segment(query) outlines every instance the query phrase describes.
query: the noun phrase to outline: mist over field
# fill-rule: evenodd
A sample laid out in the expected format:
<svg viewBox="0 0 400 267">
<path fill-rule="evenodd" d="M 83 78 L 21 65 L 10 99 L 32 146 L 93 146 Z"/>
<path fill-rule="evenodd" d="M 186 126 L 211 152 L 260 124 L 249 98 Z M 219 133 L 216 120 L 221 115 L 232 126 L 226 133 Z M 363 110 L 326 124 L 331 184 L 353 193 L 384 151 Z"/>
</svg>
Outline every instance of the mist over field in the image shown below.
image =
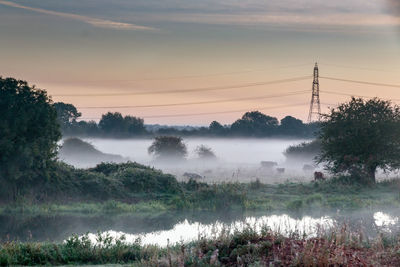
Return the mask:
<svg viewBox="0 0 400 267">
<path fill-rule="evenodd" d="M 298 144 L 305 141 L 304 139 L 291 140 L 269 139 L 250 139 L 228 138 L 224 139 L 220 138 L 185 138 L 184 141 L 188 148 L 188 161 L 192 160 L 196 158 L 194 150 L 198 145 L 205 145 L 211 148 L 221 162 L 232 164 L 258 164 L 262 161 L 275 161 L 282 164 L 285 160 L 283 152 L 288 146 Z M 101 139 L 89 138 L 84 140 L 90 143 L 103 152 L 107 153 L 118 154 L 124 157 L 127 157 L 134 161 L 144 164 L 149 164 L 154 163 L 152 157 L 147 151 L 153 140 L 151 139 L 131 139 L 127 140 L 109 139 Z"/>
<path fill-rule="evenodd" d="M 250 182 L 258 179 L 264 182 L 277 182 L 282 181 L 283 177 L 290 179 L 297 179 L 308 180 L 312 179 L 312 173 L 302 171 L 304 164 L 314 165 L 313 161 L 308 159 L 300 160 L 296 162 L 292 161 L 289 163 L 284 155 L 284 151 L 290 146 L 297 145 L 310 140 L 302 139 L 277 139 L 215 138 L 185 138 L 184 141 L 187 147 L 188 154 L 186 160 L 177 162 L 162 162 L 156 160 L 153 156 L 148 153 L 148 149 L 153 141 L 152 139 L 116 139 L 84 138 L 83 140 L 93 145 L 95 148 L 104 153 L 122 156 L 125 161 L 132 161 L 151 166 L 169 173 L 176 175 L 179 180 L 185 179 L 184 173 L 193 173 L 202 176 L 203 181 L 211 182 L 232 181 Z M 76 159 L 79 153 L 63 160 L 68 163 L 78 167 L 93 167 L 98 163 L 105 161 L 121 162 L 120 158 L 113 159 L 101 157 L 94 155 L 90 158 Z M 204 145 L 212 149 L 216 157 L 215 159 L 199 159 L 195 151 L 199 145 Z M 269 168 L 262 167 L 261 162 L 274 162 L 276 165 Z M 277 173 L 276 168 L 284 168 L 284 173 Z"/>
</svg>

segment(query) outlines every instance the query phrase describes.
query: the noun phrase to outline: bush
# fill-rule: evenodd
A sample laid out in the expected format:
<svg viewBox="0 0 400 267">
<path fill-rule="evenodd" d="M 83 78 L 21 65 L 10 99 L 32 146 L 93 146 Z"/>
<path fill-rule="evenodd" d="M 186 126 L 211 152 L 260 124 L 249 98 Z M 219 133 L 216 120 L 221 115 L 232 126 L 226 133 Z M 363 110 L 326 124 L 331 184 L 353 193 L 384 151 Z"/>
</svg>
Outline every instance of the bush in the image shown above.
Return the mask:
<svg viewBox="0 0 400 267">
<path fill-rule="evenodd" d="M 130 167 L 121 170 L 115 173 L 114 177 L 118 180 L 122 182 L 123 186 L 131 192 L 137 192 L 147 193 L 151 192 L 156 193 L 176 193 L 181 192 L 180 186 L 175 177 L 171 175 L 164 174 L 160 171 L 156 171 L 151 169 L 135 168 Z"/>
<path fill-rule="evenodd" d="M 313 161 L 317 156 L 320 152 L 321 148 L 321 143 L 319 140 L 315 140 L 311 142 L 304 142 L 298 145 L 289 146 L 284 152 L 285 157 L 289 160 L 300 160 L 306 162 Z"/>
<path fill-rule="evenodd" d="M 169 161 L 184 160 L 187 155 L 187 148 L 181 137 L 169 136 L 159 136 L 155 138 L 152 144 L 148 149 L 148 153 L 154 155 L 158 160 Z"/>
<path fill-rule="evenodd" d="M 190 200 L 194 207 L 201 208 L 211 209 L 216 210 L 229 209 L 235 206 L 238 206 L 245 209 L 247 198 L 246 194 L 240 184 L 223 183 L 218 185 L 202 185 L 195 191 L 190 194 Z"/>
</svg>

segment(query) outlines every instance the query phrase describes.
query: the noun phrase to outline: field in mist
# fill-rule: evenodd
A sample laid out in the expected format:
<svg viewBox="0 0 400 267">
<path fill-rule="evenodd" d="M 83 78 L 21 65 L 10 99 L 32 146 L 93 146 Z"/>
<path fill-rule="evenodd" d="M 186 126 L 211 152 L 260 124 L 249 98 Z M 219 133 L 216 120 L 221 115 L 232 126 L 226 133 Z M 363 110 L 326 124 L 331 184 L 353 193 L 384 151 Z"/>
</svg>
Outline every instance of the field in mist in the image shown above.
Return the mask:
<svg viewBox="0 0 400 267">
<path fill-rule="evenodd" d="M 176 175 L 179 180 L 185 179 L 184 173 L 194 173 L 202 176 L 204 181 L 210 182 L 229 181 L 239 181 L 246 182 L 258 179 L 263 182 L 281 182 L 288 179 L 293 180 L 310 180 L 313 176 L 309 173 L 305 173 L 302 169 L 304 164 L 312 164 L 312 161 L 300 162 L 296 163 L 292 162 L 288 163 L 283 153 L 289 146 L 299 144 L 308 140 L 296 139 L 233 139 L 199 138 L 188 138 L 184 139 L 188 152 L 187 160 L 183 162 L 171 163 L 167 164 L 156 161 L 148 152 L 148 147 L 152 144 L 153 139 L 125 139 L 127 140 L 113 139 L 85 138 L 83 140 L 93 145 L 95 148 L 104 153 L 123 156 L 126 161 L 128 160 L 155 167 L 169 173 Z M 214 160 L 199 160 L 194 150 L 200 145 L 204 145 L 212 149 L 217 158 Z M 100 164 L 101 160 L 91 159 L 90 162 L 78 161 L 65 161 L 78 167 L 90 167 L 94 166 L 96 162 Z M 264 168 L 260 165 L 262 161 L 276 162 L 278 164 L 272 168 Z M 284 173 L 278 173 L 276 168 L 285 168 Z"/>
</svg>

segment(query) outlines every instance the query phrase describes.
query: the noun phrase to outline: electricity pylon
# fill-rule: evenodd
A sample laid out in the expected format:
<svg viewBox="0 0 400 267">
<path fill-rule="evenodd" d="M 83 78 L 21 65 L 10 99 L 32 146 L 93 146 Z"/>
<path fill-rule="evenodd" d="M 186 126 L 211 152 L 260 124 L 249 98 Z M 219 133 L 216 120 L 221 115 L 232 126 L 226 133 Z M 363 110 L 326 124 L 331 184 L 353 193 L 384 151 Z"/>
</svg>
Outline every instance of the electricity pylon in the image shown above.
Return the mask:
<svg viewBox="0 0 400 267">
<path fill-rule="evenodd" d="M 312 95 L 309 112 L 308 121 L 310 124 L 313 120 L 313 117 L 316 116 L 318 121 L 319 119 L 320 121 L 321 109 L 320 105 L 319 88 L 319 72 L 318 65 L 316 62 L 314 69 L 314 75 L 312 89 Z"/>
</svg>

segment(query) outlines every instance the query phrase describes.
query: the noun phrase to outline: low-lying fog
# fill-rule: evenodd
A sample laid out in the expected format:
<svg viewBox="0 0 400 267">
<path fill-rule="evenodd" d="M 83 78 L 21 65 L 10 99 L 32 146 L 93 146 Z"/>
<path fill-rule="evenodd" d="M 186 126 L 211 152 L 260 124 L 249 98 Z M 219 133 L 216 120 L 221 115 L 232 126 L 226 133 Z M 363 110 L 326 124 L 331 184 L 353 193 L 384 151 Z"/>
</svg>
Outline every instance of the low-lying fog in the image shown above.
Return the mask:
<svg viewBox="0 0 400 267">
<path fill-rule="evenodd" d="M 211 182 L 226 181 L 240 181 L 245 182 L 254 181 L 258 179 L 262 182 L 281 182 L 288 179 L 293 180 L 308 180 L 312 179 L 312 172 L 305 173 L 302 169 L 305 163 L 312 164 L 312 162 L 303 162 L 296 164 L 292 162 L 288 164 L 283 153 L 290 145 L 295 145 L 307 140 L 251 139 L 227 139 L 205 138 L 185 138 L 184 141 L 187 147 L 188 155 L 186 162 L 174 162 L 167 164 L 158 162 L 148 153 L 148 149 L 153 141 L 152 139 L 134 139 L 124 140 L 110 139 L 84 138 L 83 140 L 91 144 L 97 149 L 103 153 L 119 155 L 126 160 L 134 161 L 142 164 L 152 166 L 165 172 L 173 174 L 180 180 L 189 178 L 185 173 L 201 175 L 203 181 Z M 194 150 L 200 145 L 204 145 L 212 149 L 217 158 L 214 160 L 199 160 Z M 65 160 L 68 163 L 80 167 L 91 167 L 102 160 L 95 160 L 91 159 L 90 162 L 81 161 Z M 277 164 L 272 167 L 261 167 L 261 161 L 276 162 Z"/>
<path fill-rule="evenodd" d="M 200 145 L 205 145 L 211 148 L 216 155 L 218 159 L 227 164 L 258 164 L 262 161 L 274 161 L 282 164 L 286 159 L 282 153 L 287 147 L 294 144 L 298 144 L 306 140 L 287 140 L 265 139 L 210 139 L 198 138 L 186 139 L 185 137 L 184 141 L 188 149 L 188 160 L 197 158 L 194 150 Z M 148 154 L 147 150 L 153 140 L 149 139 L 116 140 L 112 139 L 95 139 L 91 138 L 82 140 L 89 142 L 102 152 L 113 154 L 117 154 L 130 159 L 130 160 L 145 164 L 154 164 L 152 156 Z"/>
<path fill-rule="evenodd" d="M 147 152 L 154 139 L 115 139 L 83 138 L 82 140 L 95 146 L 88 150 L 87 145 L 79 144 L 80 149 L 75 149 L 65 157 L 60 154 L 60 159 L 76 167 L 83 168 L 93 167 L 102 162 L 119 162 L 132 161 L 156 168 L 176 176 L 178 180 L 186 180 L 190 177 L 198 178 L 205 182 L 215 182 L 230 181 L 251 182 L 257 179 L 264 183 L 279 183 L 287 181 L 312 181 L 314 171 L 323 171 L 323 166 L 316 166 L 311 157 L 303 157 L 288 161 L 283 152 L 290 146 L 311 140 L 291 139 L 229 139 L 207 138 L 185 138 L 183 142 L 187 145 L 188 155 L 186 161 L 172 161 L 168 163 L 159 162 Z M 212 149 L 217 159 L 207 160 L 198 159 L 195 150 L 199 145 L 204 145 Z M 384 173 L 378 170 L 377 179 L 383 179 L 400 176 L 398 172 Z M 267 166 L 263 166 L 260 162 L 266 162 Z M 305 165 L 309 166 L 304 170 Z"/>
</svg>

